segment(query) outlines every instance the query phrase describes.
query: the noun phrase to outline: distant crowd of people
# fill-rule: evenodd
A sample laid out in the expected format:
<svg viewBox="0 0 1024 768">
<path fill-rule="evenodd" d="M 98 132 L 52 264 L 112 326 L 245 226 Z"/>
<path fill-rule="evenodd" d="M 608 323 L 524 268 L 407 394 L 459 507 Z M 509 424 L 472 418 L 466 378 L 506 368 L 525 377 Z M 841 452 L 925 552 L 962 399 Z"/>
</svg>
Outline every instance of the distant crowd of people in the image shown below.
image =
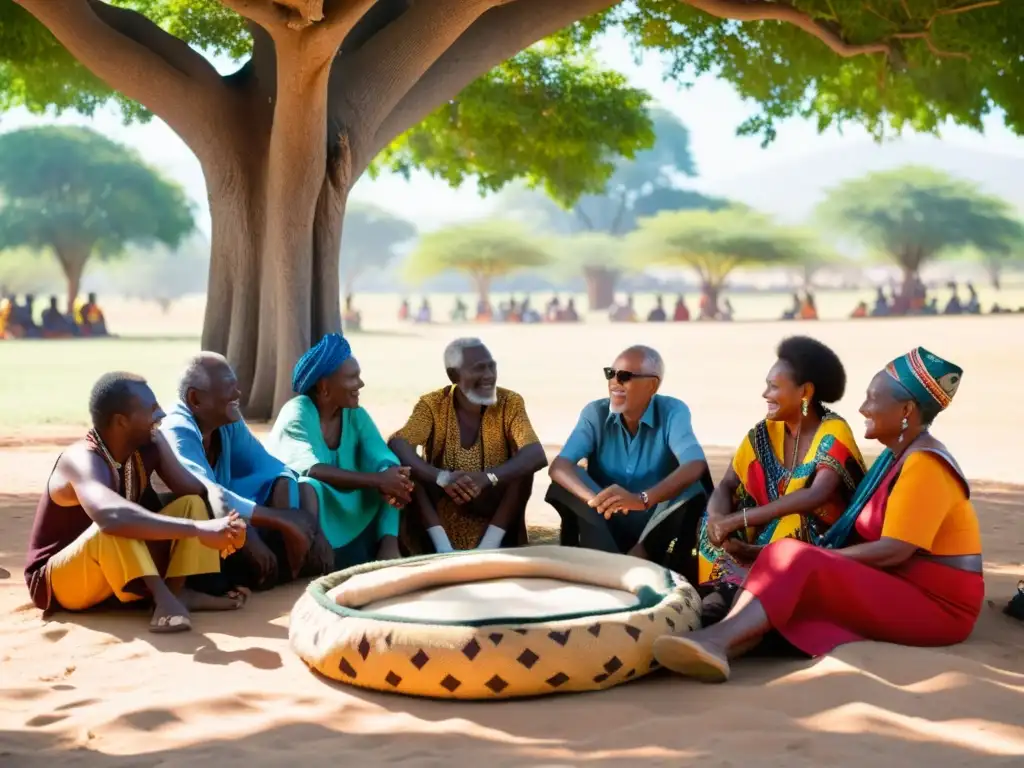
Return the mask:
<svg viewBox="0 0 1024 768">
<path fill-rule="evenodd" d="M 60 311 L 57 296 L 50 296 L 48 307 L 44 309 L 38 323 L 35 316 L 35 296 L 27 293 L 20 303 L 15 295 L 3 291 L 0 300 L 0 340 L 9 339 L 100 337 L 109 335 L 102 310 L 98 304 L 96 294 L 91 292 L 85 302 L 69 307 L 67 312 Z"/>
<path fill-rule="evenodd" d="M 469 307 L 461 297 L 457 297 L 449 315 L 450 322 L 458 324 L 467 322 L 488 323 L 579 323 L 582 318 L 576 307 L 575 299 L 570 297 L 564 304 L 559 296 L 555 294 L 547 303 L 542 311 L 534 307 L 528 295 L 519 301 L 513 296 L 495 306 L 490 301 L 481 299 L 477 303 L 475 314 L 471 319 L 469 312 Z M 655 306 L 647 315 L 646 322 L 685 322 L 691 320 L 691 312 L 682 294 L 678 294 L 671 316 L 666 309 L 664 299 L 661 295 L 657 296 Z M 730 301 L 725 299 L 721 307 L 706 293 L 701 298 L 696 320 L 732 321 L 735 311 Z M 424 296 L 418 309 L 414 311 L 409 299 L 402 299 L 397 318 L 403 322 L 412 322 L 421 324 L 433 322 L 433 315 L 429 299 Z M 624 301 L 614 301 L 608 312 L 610 322 L 638 322 L 640 318 L 636 311 L 633 296 L 629 294 Z M 351 296 L 346 302 L 346 328 L 354 327 L 347 320 L 351 305 Z"/>
<path fill-rule="evenodd" d="M 949 282 L 946 287 L 950 291 L 950 295 L 944 307 L 940 309 L 938 296 L 933 293 L 929 295 L 928 289 L 919 278 L 900 291 L 894 286 L 890 286 L 889 296 L 881 285 L 877 289 L 874 304 L 869 310 L 868 302 L 860 301 L 851 314 L 851 318 L 945 315 L 979 315 L 983 312 L 977 292 L 972 282 L 968 281 L 965 285 L 967 297 L 962 299 L 959 285 L 955 282 Z M 994 302 L 988 314 L 1024 313 L 1024 306 L 1014 310 Z"/>
</svg>

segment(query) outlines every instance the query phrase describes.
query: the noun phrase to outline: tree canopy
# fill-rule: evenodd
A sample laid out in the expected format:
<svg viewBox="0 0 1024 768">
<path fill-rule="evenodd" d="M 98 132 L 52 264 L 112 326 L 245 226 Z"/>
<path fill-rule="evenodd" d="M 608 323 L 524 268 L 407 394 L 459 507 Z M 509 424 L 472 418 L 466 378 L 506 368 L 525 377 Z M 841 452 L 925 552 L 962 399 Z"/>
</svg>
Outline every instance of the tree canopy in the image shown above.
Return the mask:
<svg viewBox="0 0 1024 768">
<path fill-rule="evenodd" d="M 350 204 L 347 208 L 342 233 L 341 267 L 342 281 L 346 294 L 351 293 L 357 278 L 369 269 L 384 267 L 396 257 L 396 248 L 416 236 L 417 232 L 414 224 L 376 205 L 361 202 Z"/>
<path fill-rule="evenodd" d="M 142 162 L 135 153 L 87 128 L 42 127 L 15 131 L 0 135 L 0 249 L 20 247 L 53 251 L 67 278 L 69 310 L 75 300 L 86 261 L 93 256 L 105 258 L 121 254 L 128 241 L 146 245 L 162 243 L 174 248 L 194 227 L 191 207 L 182 189 Z"/>
<path fill-rule="evenodd" d="M 841 184 L 829 192 L 817 209 L 816 216 L 823 225 L 852 236 L 891 259 L 902 268 L 907 279 L 916 278 L 922 265 L 942 253 L 970 246 L 989 254 L 1009 254 L 1024 238 L 1021 224 L 1005 200 L 982 193 L 975 184 L 929 168 L 909 166 L 898 169 L 871 174 Z"/>
<path fill-rule="evenodd" d="M 625 76 L 598 68 L 587 58 L 552 55 L 549 45 L 523 51 L 471 84 L 454 101 L 438 110 L 383 151 L 372 170 L 387 168 L 407 175 L 414 169 L 420 168 L 458 188 L 473 177 L 481 193 L 497 191 L 514 179 L 522 179 L 528 187 L 541 189 L 551 198 L 569 206 L 583 194 L 601 192 L 619 157 L 632 157 L 638 148 L 651 146 L 655 135 L 645 107 L 650 98 L 646 92 L 628 86 Z"/>
<path fill-rule="evenodd" d="M 554 34 L 551 56 L 587 49 L 603 31 L 620 29 L 637 48 L 657 50 L 670 56 L 670 75 L 683 80 L 706 71 L 722 76 L 759 109 L 739 130 L 773 140 L 779 121 L 797 115 L 817 120 L 821 127 L 855 121 L 877 134 L 906 129 L 933 131 L 948 119 L 977 129 L 994 107 L 1003 110 L 1008 127 L 1024 134 L 1024 4 L 1010 0 L 800 0 L 791 4 L 766 0 L 638 0 L 634 2 L 563 0 L 567 11 L 556 19 L 536 18 L 539 35 Z M 0 0 L 0 107 L 22 104 L 37 112 L 52 106 L 89 113 L 116 93 L 84 68 L 13 0 Z M 114 0 L 114 4 L 142 13 L 176 37 L 201 50 L 242 60 L 252 53 L 252 40 L 245 18 L 232 10 L 238 0 Z M 118 98 L 130 117 L 145 113 L 137 104 Z M 562 19 L 578 23 L 563 30 L 543 26 Z M 507 12 L 509 22 L 528 19 L 525 6 L 522 14 Z M 522 6 L 543 4 L 514 0 Z"/>
<path fill-rule="evenodd" d="M 799 263 L 817 252 L 817 245 L 802 231 L 778 226 L 768 217 L 742 207 L 733 207 L 716 211 L 664 211 L 653 217 L 640 220 L 638 229 L 626 240 L 632 253 L 642 254 L 645 261 L 653 265 L 689 267 L 697 273 L 704 291 L 714 301 L 729 275 L 735 268 L 746 265 L 766 265 Z"/>
<path fill-rule="evenodd" d="M 481 300 L 487 301 L 492 281 L 522 269 L 544 267 L 551 261 L 551 253 L 545 243 L 529 235 L 518 222 L 499 220 L 483 220 L 471 223 L 455 225 L 423 235 L 406 265 L 406 275 L 410 280 L 418 281 L 450 271 L 462 272 L 469 277 Z"/>
</svg>

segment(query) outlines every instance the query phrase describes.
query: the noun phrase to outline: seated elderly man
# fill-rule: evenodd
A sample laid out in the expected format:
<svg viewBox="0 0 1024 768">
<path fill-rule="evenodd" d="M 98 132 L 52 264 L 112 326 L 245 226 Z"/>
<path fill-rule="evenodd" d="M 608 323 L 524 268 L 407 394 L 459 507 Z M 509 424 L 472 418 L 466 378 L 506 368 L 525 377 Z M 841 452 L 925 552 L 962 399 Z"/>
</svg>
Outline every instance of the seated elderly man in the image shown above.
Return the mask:
<svg viewBox="0 0 1024 768">
<path fill-rule="evenodd" d="M 241 607 L 245 596 L 240 592 L 216 598 L 187 589 L 186 578 L 220 571 L 220 557 L 243 545 L 247 527 L 216 489 L 204 485 L 181 466 L 156 427 L 164 415 L 149 385 L 140 377 L 126 373 L 110 373 L 99 379 L 90 396 L 92 430 L 58 457 L 39 502 L 29 541 L 25 577 L 32 602 L 46 614 L 54 610 L 82 611 L 114 599 L 124 604 L 150 597 L 154 607 L 150 630 L 161 634 L 191 630 L 190 610 L 226 610 Z M 152 474 L 157 473 L 174 497 L 163 509 L 152 487 Z M 209 519 L 205 500 L 217 511 L 217 518 Z"/>
<path fill-rule="evenodd" d="M 695 541 L 696 524 L 710 488 L 710 478 L 704 453 L 693 432 L 689 408 L 678 399 L 657 394 L 665 373 L 661 356 L 651 348 L 636 345 L 624 351 L 604 373 L 610 397 L 591 402 L 583 410 L 576 427 L 549 468 L 552 485 L 546 498 L 563 519 L 563 544 L 577 528 L 579 545 L 610 552 L 627 553 L 661 562 L 672 550 L 676 538 L 684 536 L 691 549 Z M 681 517 L 692 517 L 693 531 Z"/>
<path fill-rule="evenodd" d="M 320 545 L 310 554 L 313 541 L 320 540 L 315 511 L 315 494 L 311 488 L 300 497 L 297 475 L 268 452 L 243 421 L 240 409 L 240 391 L 235 373 L 224 357 L 209 351 L 193 357 L 179 383 L 179 401 L 172 406 L 161 428 L 178 459 L 196 477 L 220 487 L 232 508 L 249 524 L 245 546 L 225 562 L 224 572 L 231 582 L 255 589 L 268 589 L 297 577 L 300 571 L 323 572 L 330 554 Z"/>
<path fill-rule="evenodd" d="M 532 489 L 533 475 L 547 464 L 546 456 L 529 420 L 522 396 L 498 387 L 496 363 L 488 349 L 478 338 L 454 340 L 444 351 L 444 364 L 450 385 L 420 397 L 405 426 L 391 437 L 389 445 L 403 465 L 410 467 L 415 485 L 412 503 L 403 516 L 402 546 L 413 553 L 513 546 L 527 543 L 524 511 Z M 423 448 L 423 458 L 417 455 L 416 448 Z"/>
</svg>

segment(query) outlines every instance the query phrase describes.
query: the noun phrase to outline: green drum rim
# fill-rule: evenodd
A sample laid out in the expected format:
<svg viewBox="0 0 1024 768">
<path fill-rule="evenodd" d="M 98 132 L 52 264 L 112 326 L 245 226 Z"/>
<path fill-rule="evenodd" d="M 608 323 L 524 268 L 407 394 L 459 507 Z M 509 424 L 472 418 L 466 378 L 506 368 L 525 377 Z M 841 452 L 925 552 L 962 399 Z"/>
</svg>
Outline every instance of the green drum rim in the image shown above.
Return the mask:
<svg viewBox="0 0 1024 768">
<path fill-rule="evenodd" d="M 422 620 L 363 610 L 339 605 L 327 593 L 351 578 L 360 574 L 392 567 L 405 567 L 427 562 L 484 554 L 475 550 L 449 553 L 421 555 L 402 559 L 370 562 L 332 573 L 314 580 L 307 586 L 306 591 L 322 608 L 344 618 L 358 618 L 389 623 L 445 626 L 478 627 L 504 625 L 526 625 L 568 621 L 585 618 L 643 611 L 655 608 L 674 593 L 676 584 L 673 573 L 668 569 L 658 566 L 664 578 L 664 592 L 645 585 L 633 592 L 638 602 L 627 608 L 614 608 L 520 617 L 509 617 L 455 620 L 436 618 Z M 532 547 L 520 547 L 513 550 L 528 551 Z M 495 554 L 510 552 L 506 550 L 494 550 Z"/>
</svg>

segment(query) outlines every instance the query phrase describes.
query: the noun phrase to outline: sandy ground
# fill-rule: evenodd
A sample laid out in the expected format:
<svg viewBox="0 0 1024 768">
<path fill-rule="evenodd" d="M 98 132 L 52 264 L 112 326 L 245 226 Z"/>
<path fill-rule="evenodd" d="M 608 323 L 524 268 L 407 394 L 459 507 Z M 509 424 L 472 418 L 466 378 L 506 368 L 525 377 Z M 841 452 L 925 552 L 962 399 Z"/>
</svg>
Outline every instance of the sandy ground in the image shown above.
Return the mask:
<svg viewBox="0 0 1024 768">
<path fill-rule="evenodd" d="M 1024 627 L 999 612 L 1024 572 L 1024 488 L 1006 484 L 1020 470 L 1013 437 L 1024 428 L 1024 413 L 1014 406 L 1021 365 L 1019 353 L 1005 351 L 1023 323 L 967 320 L 963 325 L 882 324 L 851 332 L 852 324 L 822 323 L 815 333 L 836 346 L 848 364 L 852 391 L 841 409 L 854 423 L 861 390 L 872 370 L 917 338 L 967 368 L 962 393 L 937 430 L 975 478 L 974 493 L 983 527 L 988 605 L 971 640 L 958 648 L 927 650 L 868 644 L 851 645 L 818 662 L 750 661 L 738 665 L 732 684 L 711 688 L 661 675 L 608 691 L 500 704 L 433 702 L 350 689 L 313 676 L 287 647 L 287 615 L 302 585 L 257 596 L 238 614 L 199 614 L 189 636 L 155 636 L 146 632 L 144 614 L 58 615 L 46 623 L 28 603 L 20 566 L 38 492 L 59 449 L 51 439 L 7 440 L 0 454 L 0 765 L 156 766 L 173 765 L 261 766 L 363 764 L 534 766 L 774 765 L 799 766 L 1021 765 L 1024 758 Z M 781 332 L 777 325 L 658 330 L 655 337 L 674 362 L 672 386 L 691 401 L 699 433 L 707 444 L 732 444 L 759 414 L 759 381 Z M 544 329 L 544 344 L 562 350 L 552 368 L 522 369 L 535 350 L 521 350 L 502 331 L 493 335 L 505 376 L 520 378 L 543 441 L 555 445 L 573 423 L 581 400 L 599 395 L 600 382 L 581 393 L 582 374 L 638 330 L 605 329 L 588 340 Z M 372 408 L 383 430 L 396 426 L 410 405 L 390 392 L 399 385 L 377 371 L 384 388 Z M 538 482 L 528 515 L 535 535 L 549 535 L 555 520 L 542 502 L 547 479 Z M 708 449 L 717 477 L 723 471 L 729 450 Z M 443 346 L 441 335 L 424 340 L 432 356 Z M 435 385 L 433 374 L 418 374 L 421 390 Z"/>
</svg>

